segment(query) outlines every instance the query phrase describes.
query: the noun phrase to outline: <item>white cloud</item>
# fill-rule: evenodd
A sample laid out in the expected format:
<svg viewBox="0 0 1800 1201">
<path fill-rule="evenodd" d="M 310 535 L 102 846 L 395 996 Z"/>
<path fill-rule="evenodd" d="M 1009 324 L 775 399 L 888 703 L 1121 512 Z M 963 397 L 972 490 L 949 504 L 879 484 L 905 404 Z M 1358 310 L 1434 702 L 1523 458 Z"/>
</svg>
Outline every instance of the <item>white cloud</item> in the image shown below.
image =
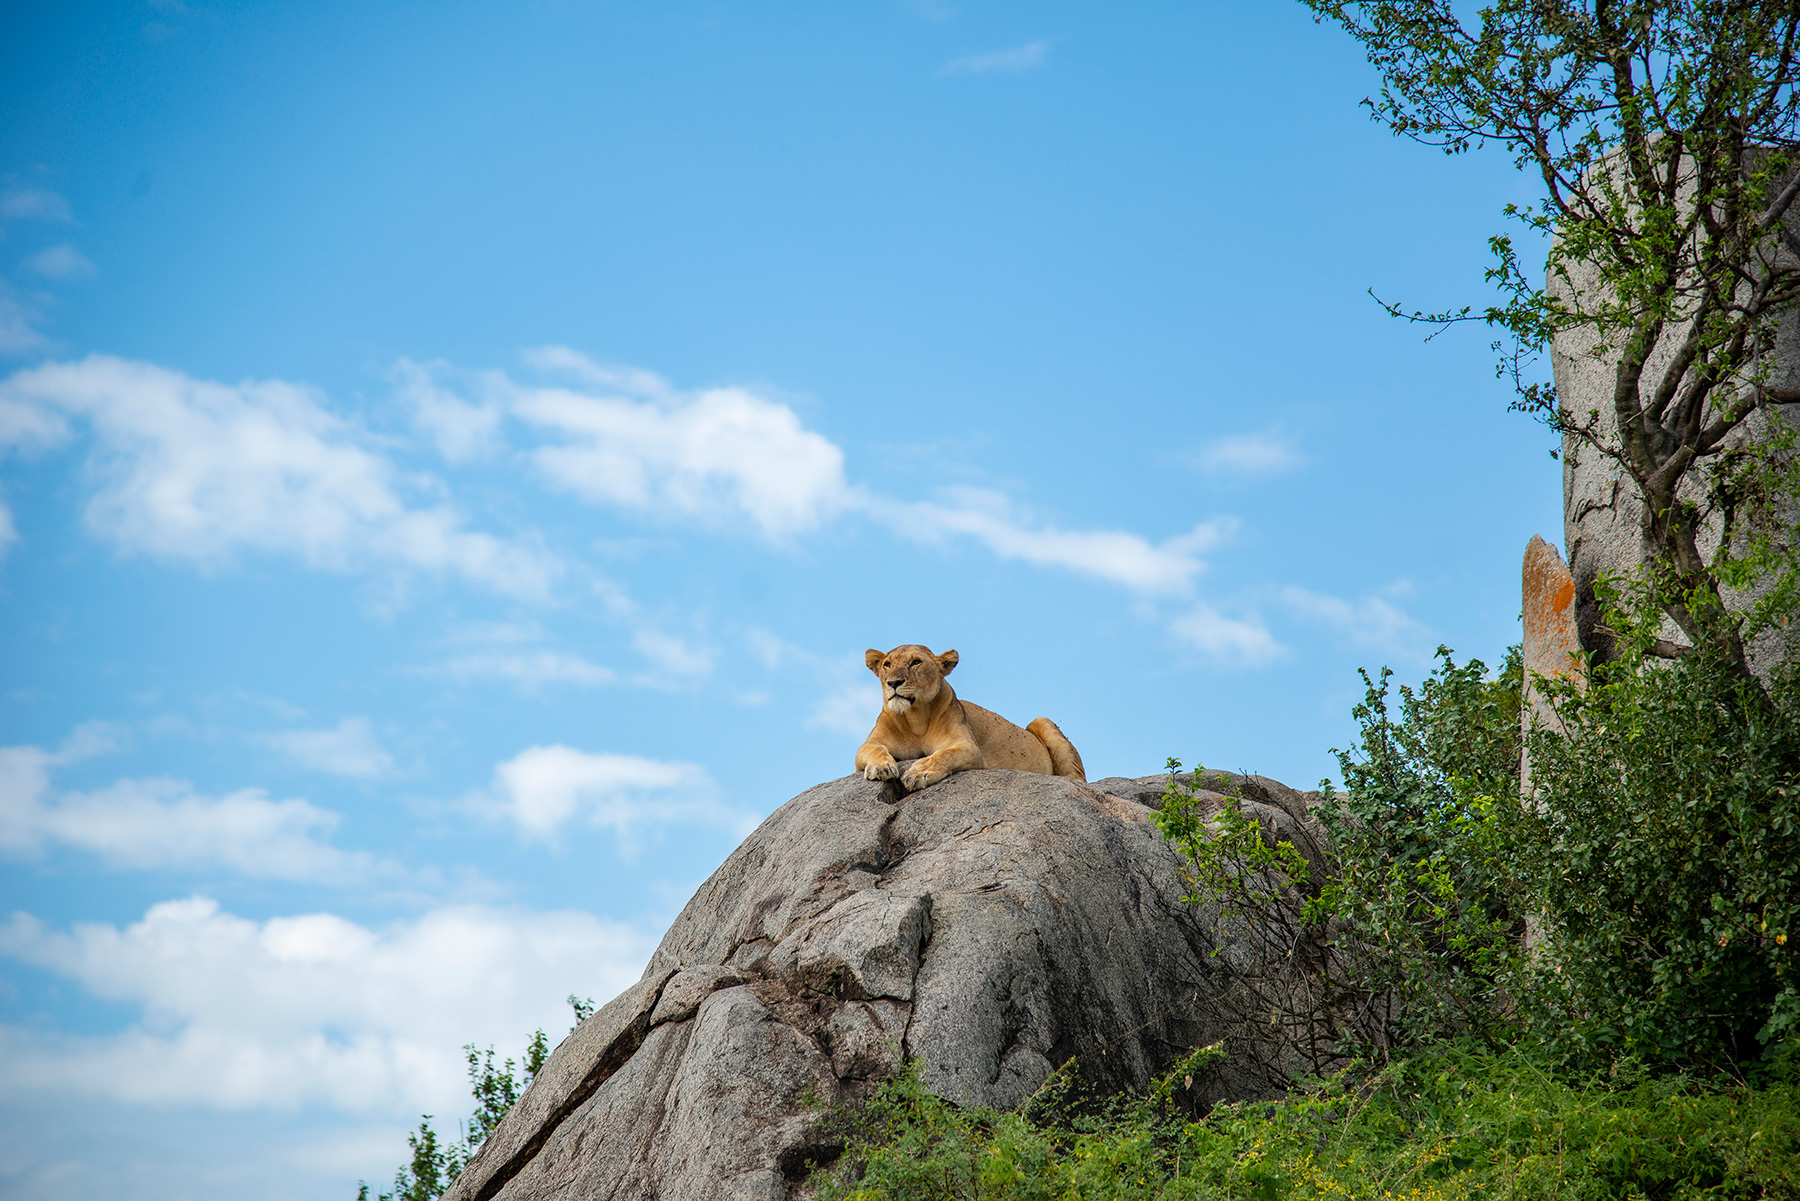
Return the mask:
<svg viewBox="0 0 1800 1201">
<path fill-rule="evenodd" d="M 16 355 L 40 349 L 48 345 L 48 340 L 35 327 L 41 316 L 37 308 L 21 300 L 4 283 L 0 281 L 0 354 Z"/>
<path fill-rule="evenodd" d="M 1190 533 L 1155 544 L 1139 535 L 1122 531 L 1070 531 L 1030 523 L 1017 514 L 1004 494 L 967 487 L 946 492 L 948 503 L 867 501 L 871 513 L 903 535 L 921 541 L 935 541 L 951 533 L 974 537 L 1002 558 L 1068 569 L 1149 593 L 1181 593 L 1205 567 L 1198 555 L 1225 540 L 1236 528 L 1235 519 L 1221 518 L 1196 525 Z"/>
<path fill-rule="evenodd" d="M 496 766 L 489 796 L 481 806 L 509 817 L 526 837 L 549 838 L 573 818 L 584 817 L 591 826 L 612 829 L 622 854 L 636 853 L 638 833 L 645 827 L 675 824 L 710 825 L 746 835 L 758 820 L 754 815 L 728 809 L 715 798 L 716 788 L 704 769 L 692 763 L 662 761 L 621 754 L 584 752 L 564 745 L 534 746 Z"/>
<path fill-rule="evenodd" d="M 141 1007 L 143 1020 L 114 1035 L 75 1037 L 0 1026 L 0 1049 L 11 1093 L 77 1093 L 148 1104 L 188 1104 L 220 1109 L 255 1107 L 292 1108 L 314 1102 L 361 1114 L 456 1114 L 468 1106 L 460 1045 L 495 1043 L 514 1054 L 533 1027 L 561 1034 L 570 1016 L 559 1000 L 571 992 L 607 999 L 635 979 L 653 943 L 646 931 L 586 914 L 452 906 L 382 928 L 369 928 L 330 913 L 277 917 L 259 923 L 222 911 L 215 901 L 199 896 L 159 903 L 129 927 L 82 923 L 60 932 L 21 912 L 0 928 L 0 954 L 55 972 L 99 998 Z"/>
<path fill-rule="evenodd" d="M 1199 466 L 1212 473 L 1244 477 L 1268 476 L 1291 470 L 1305 461 L 1288 435 L 1277 430 L 1226 436 L 1207 443 L 1193 458 Z"/>
<path fill-rule="evenodd" d="M 612 670 L 576 655 L 540 650 L 511 652 L 486 652 L 459 656 L 449 661 L 443 670 L 460 681 L 499 680 L 510 682 L 529 692 L 544 684 L 566 683 L 590 686 L 608 683 L 617 678 Z"/>
<path fill-rule="evenodd" d="M 1431 636 L 1428 628 L 1383 596 L 1370 596 L 1354 602 L 1289 585 L 1280 592 L 1281 601 L 1294 613 L 1344 633 L 1354 643 L 1416 656 L 1427 654 Z"/>
<path fill-rule="evenodd" d="M 1172 631 L 1184 641 L 1219 661 L 1257 667 L 1287 654 L 1287 649 L 1272 636 L 1259 618 L 1253 614 L 1245 618 L 1230 618 L 1205 603 L 1198 603 L 1171 623 Z"/>
<path fill-rule="evenodd" d="M 646 628 L 635 632 L 633 639 L 634 647 L 667 676 L 691 679 L 708 675 L 713 668 L 715 653 L 711 648 L 692 646 L 679 638 Z"/>
<path fill-rule="evenodd" d="M 618 677 L 612 669 L 575 654 L 551 650 L 535 645 L 546 640 L 545 631 L 537 623 L 479 621 L 462 623 L 452 634 L 452 641 L 465 649 L 439 668 L 427 669 L 427 674 L 443 674 L 461 682 L 505 681 L 529 693 L 546 684 L 568 684 L 594 686 L 612 682 Z"/>
<path fill-rule="evenodd" d="M 807 728 L 818 728 L 860 738 L 867 736 L 873 726 L 880 707 L 879 687 L 872 680 L 860 684 L 846 683 L 821 698 L 815 705 L 805 722 Z"/>
<path fill-rule="evenodd" d="M 774 541 L 811 529 L 844 512 L 861 511 L 914 541 L 935 542 L 954 535 L 973 537 L 1002 558 L 1072 570 L 1147 593 L 1182 594 L 1205 566 L 1199 556 L 1235 531 L 1236 519 L 1220 518 L 1199 524 L 1187 534 L 1157 542 L 1123 530 L 1064 530 L 1022 515 L 1005 495 L 980 488 L 947 489 L 936 501 L 903 501 L 847 483 L 842 449 L 805 425 L 789 406 L 747 386 L 682 391 L 648 370 L 598 363 L 567 347 L 544 347 L 525 353 L 526 366 L 564 386 L 527 386 L 495 373 L 476 378 L 482 401 L 463 400 L 439 382 L 449 367 L 400 361 L 395 376 L 417 417 L 453 458 L 490 438 L 501 410 L 553 437 L 527 453 L 546 478 L 591 502 L 722 525 L 746 519 Z M 653 632 L 639 636 L 639 649 L 678 674 L 700 674 L 707 652 L 684 652 Z"/>
<path fill-rule="evenodd" d="M 260 741 L 284 753 L 305 767 L 325 773 L 362 778 L 374 778 L 389 774 L 394 768 L 392 757 L 378 744 L 370 720 L 359 717 L 342 719 L 335 727 L 316 730 L 292 730 L 272 732 L 259 736 Z"/>
<path fill-rule="evenodd" d="M 57 445 L 69 437 L 69 426 L 63 416 L 45 405 L 29 398 L 11 394 L 0 388 L 0 450 L 17 448 L 34 449 Z M 0 313 L 0 323 L 5 319 Z"/>
<path fill-rule="evenodd" d="M 435 376 L 448 368 L 440 363 L 421 365 L 403 357 L 395 363 L 390 373 L 403 403 L 410 409 L 415 426 L 431 437 L 445 460 L 455 463 L 486 457 L 498 450 L 501 444 L 500 429 L 503 413 L 499 405 L 492 402 L 473 403 L 438 385 Z"/>
<path fill-rule="evenodd" d="M 1047 41 L 1037 41 L 1009 49 L 958 58 L 945 63 L 941 69 L 941 74 L 952 76 L 964 76 L 995 73 L 1018 74 L 1046 65 L 1051 44 Z"/>
<path fill-rule="evenodd" d="M 61 280 L 70 280 L 92 275 L 96 269 L 93 263 L 80 251 L 72 245 L 64 243 L 45 248 L 27 257 L 23 264 L 27 269 L 46 278 Z"/>
<path fill-rule="evenodd" d="M 68 436 L 67 423 L 57 414 L 41 405 L 17 400 L 0 393 L 0 453 L 15 449 L 30 450 L 59 443 Z M 4 558 L 11 545 L 20 539 L 12 512 L 4 497 L 0 493 L 0 559 Z M 0 283 L 0 353 L 8 352 L 8 299 Z"/>
<path fill-rule="evenodd" d="M 322 841 L 338 821 L 337 815 L 298 799 L 272 800 L 260 789 L 244 789 L 216 799 L 199 794 L 185 780 L 121 778 L 96 791 L 54 791 L 51 782 L 52 769 L 94 752 L 98 742 L 79 733 L 55 753 L 31 746 L 0 747 L 0 853 L 32 856 L 54 846 L 88 852 L 112 867 L 131 869 L 221 868 L 248 876 L 325 883 L 348 883 L 397 874 L 399 869 L 363 853 L 342 852 Z"/>
<path fill-rule="evenodd" d="M 771 670 L 775 669 L 790 661 L 810 658 L 805 651 L 788 643 L 768 630 L 753 626 L 745 632 L 744 639 L 746 648 Z"/>
<path fill-rule="evenodd" d="M 741 385 L 681 392 L 650 372 L 601 366 L 566 348 L 548 348 L 528 355 L 530 366 L 566 375 L 583 389 L 510 385 L 512 414 L 559 439 L 531 452 L 533 461 L 548 478 L 586 500 L 659 514 L 675 514 L 713 523 L 748 517 L 767 537 L 777 539 L 813 528 L 848 505 L 842 450 L 821 435 L 805 428 L 792 408 Z"/>
<path fill-rule="evenodd" d="M 280 381 L 247 382 L 233 386 L 198 380 L 160 366 L 93 355 L 79 362 L 50 364 L 20 372 L 0 383 L 0 405 L 46 406 L 87 419 L 96 443 L 88 466 L 98 485 L 85 513 L 91 529 L 128 550 L 215 564 L 244 549 L 297 555 L 313 567 L 342 571 L 380 563 L 451 573 L 504 593 L 535 599 L 546 595 L 560 565 L 540 550 L 464 529 L 462 517 L 447 507 L 411 508 L 401 499 L 399 474 L 388 460 L 362 446 L 357 429 L 323 409 L 312 390 Z"/>
<path fill-rule="evenodd" d="M 0 223 L 17 220 L 34 220 L 65 224 L 74 223 L 73 213 L 66 199 L 51 190 L 27 186 L 12 186 L 0 191 Z"/>
</svg>

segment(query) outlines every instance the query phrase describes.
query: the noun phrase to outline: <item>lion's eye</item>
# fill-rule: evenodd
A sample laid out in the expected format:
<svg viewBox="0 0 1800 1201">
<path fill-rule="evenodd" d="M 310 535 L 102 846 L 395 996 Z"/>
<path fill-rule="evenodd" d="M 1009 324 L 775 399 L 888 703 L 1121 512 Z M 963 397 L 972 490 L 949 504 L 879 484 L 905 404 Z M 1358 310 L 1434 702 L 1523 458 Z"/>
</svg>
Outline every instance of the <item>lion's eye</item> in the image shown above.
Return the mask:
<svg viewBox="0 0 1800 1201">
<path fill-rule="evenodd" d="M 912 662 L 908 666 L 915 666 L 919 665 L 922 661 L 916 658 L 910 661 Z"/>
</svg>

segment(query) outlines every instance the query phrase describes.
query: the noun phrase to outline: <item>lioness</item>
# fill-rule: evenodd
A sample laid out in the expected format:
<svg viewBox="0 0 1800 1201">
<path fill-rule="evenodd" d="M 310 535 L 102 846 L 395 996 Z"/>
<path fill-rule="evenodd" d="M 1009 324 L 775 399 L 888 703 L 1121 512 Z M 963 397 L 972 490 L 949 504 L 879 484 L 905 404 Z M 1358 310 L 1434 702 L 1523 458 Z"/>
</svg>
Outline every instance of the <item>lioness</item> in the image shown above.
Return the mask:
<svg viewBox="0 0 1800 1201">
<path fill-rule="evenodd" d="M 898 777 L 907 791 L 925 788 L 954 772 L 982 768 L 1002 768 L 1058 775 L 1085 782 L 1085 772 L 1079 753 L 1053 722 L 1041 716 L 1022 729 L 983 707 L 959 699 L 944 679 L 960 660 L 955 649 L 938 656 L 924 646 L 908 644 L 885 653 L 870 648 L 865 655 L 866 664 L 882 683 L 883 706 L 872 731 L 855 756 L 855 767 L 871 782 Z M 902 775 L 896 759 L 918 759 Z"/>
</svg>

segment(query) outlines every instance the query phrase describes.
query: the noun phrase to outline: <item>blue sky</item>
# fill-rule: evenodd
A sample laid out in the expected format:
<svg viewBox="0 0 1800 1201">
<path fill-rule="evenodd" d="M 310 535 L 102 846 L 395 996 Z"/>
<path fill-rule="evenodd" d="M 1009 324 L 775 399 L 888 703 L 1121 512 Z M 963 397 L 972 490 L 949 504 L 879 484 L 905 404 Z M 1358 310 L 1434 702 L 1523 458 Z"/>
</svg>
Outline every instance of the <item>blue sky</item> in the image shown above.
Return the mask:
<svg viewBox="0 0 1800 1201">
<path fill-rule="evenodd" d="M 391 1175 L 418 1114 L 465 1112 L 459 1047 L 567 1028 L 567 994 L 605 999 L 630 980 L 689 893 L 763 815 L 809 785 L 844 773 L 877 705 L 861 652 L 914 641 L 961 652 L 960 693 L 1018 721 L 1053 716 L 1098 776 L 1150 774 L 1170 755 L 1313 786 L 1350 738 L 1359 665 L 1417 679 L 1439 642 L 1494 662 L 1517 636 L 1519 556 L 1533 532 L 1560 541 L 1560 481 L 1547 432 L 1510 412 L 1481 328 L 1432 340 L 1382 314 L 1367 290 L 1419 307 L 1482 302 L 1487 237 L 1532 186 L 1499 154 L 1452 157 L 1388 136 L 1357 105 L 1377 84 L 1353 43 L 1291 4 L 218 4 L 158 2 L 8 7 L 0 22 L 0 677 L 0 1193 L 20 1198 L 341 1198 Z"/>
</svg>

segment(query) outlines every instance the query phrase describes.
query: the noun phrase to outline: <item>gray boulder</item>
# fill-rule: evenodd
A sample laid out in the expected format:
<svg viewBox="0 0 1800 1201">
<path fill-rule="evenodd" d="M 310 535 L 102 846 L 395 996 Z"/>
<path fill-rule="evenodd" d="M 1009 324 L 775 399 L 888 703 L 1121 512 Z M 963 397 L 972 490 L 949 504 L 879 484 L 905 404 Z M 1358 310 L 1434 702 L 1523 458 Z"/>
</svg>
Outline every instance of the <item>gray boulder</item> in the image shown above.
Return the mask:
<svg viewBox="0 0 1800 1201">
<path fill-rule="evenodd" d="M 1082 1081 L 1100 1091 L 1142 1086 L 1183 1051 L 1230 1035 L 1217 1000 L 1230 990 L 1234 947 L 1215 957 L 1214 924 L 1184 902 L 1180 860 L 1149 822 L 1168 776 L 1082 782 L 1013 771 L 971 771 L 903 797 L 895 784 L 848 777 L 815 787 L 774 812 L 699 890 L 669 930 L 640 981 L 597 1012 L 558 1046 L 526 1093 L 446 1194 L 447 1201 L 780 1199 L 792 1195 L 812 1162 L 836 1155 L 824 1105 L 857 1102 L 912 1056 L 930 1090 L 959 1104 L 1011 1108 L 1028 1098 L 1056 1066 L 1075 1058 Z M 1246 809 L 1317 862 L 1324 842 L 1301 794 L 1268 779 L 1212 773 L 1205 784 L 1244 798 Z M 1243 1065 L 1226 1060 L 1194 1085 L 1195 1101 L 1264 1095 L 1269 1085 Z"/>
</svg>

